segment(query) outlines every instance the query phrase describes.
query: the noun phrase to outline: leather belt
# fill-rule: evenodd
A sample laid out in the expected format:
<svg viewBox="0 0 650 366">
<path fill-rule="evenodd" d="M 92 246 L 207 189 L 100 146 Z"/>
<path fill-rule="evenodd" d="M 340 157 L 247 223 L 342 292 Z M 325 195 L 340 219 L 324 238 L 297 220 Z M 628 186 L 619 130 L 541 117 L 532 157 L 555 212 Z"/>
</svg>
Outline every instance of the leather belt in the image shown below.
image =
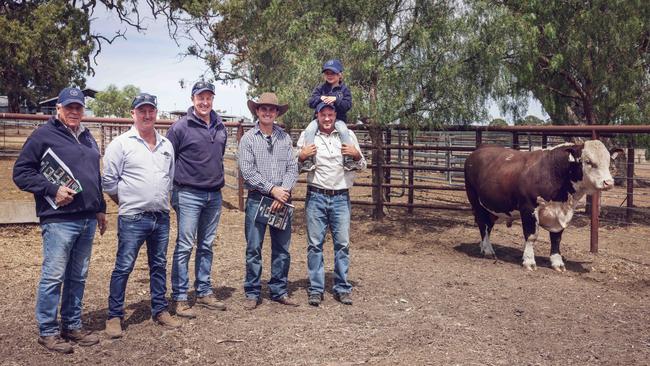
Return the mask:
<svg viewBox="0 0 650 366">
<path fill-rule="evenodd" d="M 330 196 L 340 195 L 342 194 L 346 194 L 350 191 L 347 189 L 334 190 L 328 189 L 323 189 L 312 186 L 308 186 L 309 191 L 318 193 Z"/>
</svg>

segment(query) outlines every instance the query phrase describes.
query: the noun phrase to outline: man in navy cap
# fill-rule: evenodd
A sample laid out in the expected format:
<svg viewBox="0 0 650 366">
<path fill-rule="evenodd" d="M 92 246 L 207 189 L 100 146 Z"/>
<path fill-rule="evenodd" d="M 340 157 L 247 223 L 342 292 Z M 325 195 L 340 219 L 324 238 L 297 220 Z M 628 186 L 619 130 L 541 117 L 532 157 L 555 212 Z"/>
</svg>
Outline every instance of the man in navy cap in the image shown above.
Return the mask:
<svg viewBox="0 0 650 366">
<path fill-rule="evenodd" d="M 223 162 L 227 139 L 226 129 L 219 115 L 212 110 L 214 95 L 214 85 L 204 81 L 199 81 L 193 85 L 191 98 L 193 106 L 188 109 L 187 114 L 172 125 L 167 134 L 174 150 L 175 168 L 171 203 L 177 215 L 177 237 L 173 258 L 171 282 L 174 309 L 177 316 L 192 318 L 196 316 L 188 301 L 189 279 L 188 266 L 193 247 L 196 240 L 195 269 L 196 276 L 194 283 L 196 298 L 195 304 L 213 310 L 226 310 L 225 305 L 214 298 L 211 280 L 213 253 L 212 249 L 221 212 L 222 202 L 221 188 L 225 185 Z"/>
<path fill-rule="evenodd" d="M 328 229 L 330 229 L 334 248 L 333 292 L 336 299 L 346 305 L 352 305 L 352 286 L 348 279 L 348 273 L 350 262 L 350 226 L 351 208 L 349 192 L 353 185 L 356 171 L 366 169 L 367 163 L 362 153 L 356 136 L 351 129 L 349 133 L 352 144 L 343 144 L 339 132 L 334 128 L 337 115 L 334 106 L 322 102 L 316 107 L 319 130 L 313 143 L 306 143 L 304 130 L 297 141 L 298 152 L 298 161 L 302 162 L 309 158 L 314 158 L 316 168 L 307 175 L 307 193 L 305 201 L 307 236 L 307 263 L 310 285 L 308 289 L 308 303 L 313 306 L 320 306 L 325 290 L 325 277 L 323 247 Z M 357 166 L 355 170 L 344 169 L 343 162 L 344 156 L 350 156 Z"/>
<path fill-rule="evenodd" d="M 36 318 L 39 328 L 39 343 L 50 350 L 63 353 L 72 353 L 73 349 L 70 341 L 86 347 L 100 342 L 97 336 L 82 329 L 81 311 L 93 240 L 96 228 L 103 234 L 106 227 L 106 205 L 102 195 L 99 163 L 100 153 L 96 142 L 88 129 L 81 124 L 85 109 L 84 94 L 77 88 L 65 88 L 60 92 L 56 106 L 57 113 L 32 133 L 25 143 L 13 169 L 13 180 L 20 189 L 33 193 L 42 231 L 43 245 L 43 261 L 37 293 Z M 61 324 L 56 320 L 60 302 Z"/>
<path fill-rule="evenodd" d="M 174 151 L 169 140 L 158 133 L 155 129 L 157 117 L 157 98 L 152 94 L 142 93 L 133 98 L 131 112 L 134 123 L 130 130 L 114 139 L 107 147 L 104 156 L 103 189 L 119 207 L 118 220 L 118 244 L 114 270 L 111 275 L 110 290 L 108 301 L 109 312 L 106 324 L 106 334 L 112 338 L 118 338 L 123 335 L 121 321 L 125 315 L 124 309 L 125 295 L 128 278 L 134 267 L 141 246 L 146 241 L 150 277 L 151 307 L 152 319 L 158 324 L 171 328 L 180 327 L 179 321 L 167 312 L 168 303 L 166 297 L 166 259 L 170 226 L 168 196 L 171 189 L 174 169 Z"/>
</svg>

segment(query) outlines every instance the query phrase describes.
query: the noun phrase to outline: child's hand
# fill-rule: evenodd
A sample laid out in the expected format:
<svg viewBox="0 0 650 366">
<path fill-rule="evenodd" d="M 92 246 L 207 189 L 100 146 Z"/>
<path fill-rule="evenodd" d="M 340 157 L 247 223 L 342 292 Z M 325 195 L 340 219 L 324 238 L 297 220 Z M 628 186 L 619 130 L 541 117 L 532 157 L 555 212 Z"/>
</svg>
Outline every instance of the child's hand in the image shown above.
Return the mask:
<svg viewBox="0 0 650 366">
<path fill-rule="evenodd" d="M 329 105 L 333 104 L 336 100 L 337 98 L 333 96 L 321 96 L 321 101 Z"/>
</svg>

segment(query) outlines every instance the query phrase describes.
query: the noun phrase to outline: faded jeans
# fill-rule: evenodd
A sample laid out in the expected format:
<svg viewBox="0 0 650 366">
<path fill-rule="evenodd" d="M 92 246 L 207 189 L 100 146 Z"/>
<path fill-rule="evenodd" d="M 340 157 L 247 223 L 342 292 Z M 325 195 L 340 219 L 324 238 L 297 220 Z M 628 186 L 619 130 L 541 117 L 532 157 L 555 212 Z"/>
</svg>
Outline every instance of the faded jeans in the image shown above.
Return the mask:
<svg viewBox="0 0 650 366">
<path fill-rule="evenodd" d="M 129 276 L 135 265 L 139 251 L 142 245 L 146 240 L 148 262 L 150 278 L 151 309 L 152 317 L 167 309 L 168 303 L 166 299 L 166 259 L 170 228 L 169 213 L 165 212 L 146 212 L 133 215 L 118 215 L 118 246 L 114 270 L 111 275 L 110 290 L 108 301 L 109 305 L 109 319 L 115 317 L 124 318 L 124 311 L 125 293 Z"/>
<path fill-rule="evenodd" d="M 349 233 L 351 208 L 348 192 L 332 196 L 316 192 L 308 191 L 305 204 L 307 225 L 308 246 L 307 250 L 308 272 L 310 283 L 308 291 L 311 294 L 320 294 L 324 293 L 325 280 L 323 250 L 323 245 L 328 227 L 332 234 L 334 249 L 334 280 L 333 289 L 334 293 L 350 293 L 353 287 L 347 280 L 349 265 Z"/>
<path fill-rule="evenodd" d="M 43 243 L 43 264 L 37 292 L 36 315 L 40 336 L 51 336 L 60 334 L 59 324 L 57 318 L 59 304 L 61 300 L 61 321 L 63 329 L 73 330 L 82 328 L 81 317 L 83 298 L 97 220 L 93 218 L 51 223 L 41 223 Z"/>
<path fill-rule="evenodd" d="M 246 275 L 244 285 L 244 290 L 247 298 L 259 299 L 261 292 L 262 254 L 262 247 L 267 225 L 255 221 L 255 217 L 258 209 L 261 198 L 261 194 L 256 192 L 250 192 L 246 201 L 245 222 L 245 233 L 247 245 L 246 250 Z M 287 292 L 288 275 L 291 261 L 289 250 L 291 238 L 291 221 L 289 221 L 285 230 L 283 230 L 269 226 L 271 242 L 271 273 L 268 285 L 271 299 L 277 300 L 285 296 Z"/>
<path fill-rule="evenodd" d="M 193 247 L 196 241 L 195 268 L 195 280 L 194 285 L 197 297 L 203 297 L 213 294 L 211 283 L 211 272 L 213 256 L 213 245 L 222 208 L 222 195 L 220 191 L 204 191 L 175 186 L 172 192 L 172 205 L 177 215 L 177 239 L 173 256 L 172 273 L 172 299 L 176 301 L 188 301 L 189 273 L 188 266 Z"/>
</svg>

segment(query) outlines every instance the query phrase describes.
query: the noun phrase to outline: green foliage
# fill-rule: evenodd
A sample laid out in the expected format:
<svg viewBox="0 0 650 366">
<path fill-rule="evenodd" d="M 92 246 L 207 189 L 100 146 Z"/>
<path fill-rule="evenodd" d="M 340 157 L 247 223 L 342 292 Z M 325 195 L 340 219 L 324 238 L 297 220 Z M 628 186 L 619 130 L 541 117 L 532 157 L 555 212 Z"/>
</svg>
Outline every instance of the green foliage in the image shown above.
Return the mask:
<svg viewBox="0 0 650 366">
<path fill-rule="evenodd" d="M 0 2 L 0 94 L 8 95 L 10 111 L 18 112 L 20 105 L 24 103 L 31 108 L 35 107 L 39 101 L 58 93 L 60 89 L 69 85 L 84 86 L 88 65 L 89 57 L 95 45 L 89 35 L 90 22 L 87 14 L 64 0 L 46 1 Z"/>
<path fill-rule="evenodd" d="M 131 115 L 131 104 L 135 96 L 140 93 L 140 89 L 132 85 L 126 85 L 121 90 L 116 86 L 111 84 L 103 91 L 97 93 L 95 99 L 88 102 L 88 108 L 92 110 L 95 116 L 102 117 L 116 117 L 129 118 Z"/>
<path fill-rule="evenodd" d="M 522 119 L 518 119 L 514 121 L 516 126 L 522 125 L 527 126 L 537 126 L 546 125 L 547 123 L 543 120 L 535 116 L 529 115 Z"/>
<path fill-rule="evenodd" d="M 483 44 L 490 44 L 500 52 L 495 55 L 501 62 L 500 78 L 501 82 L 494 92 L 501 97 L 502 109 L 520 111 L 520 103 L 530 92 L 540 101 L 556 124 L 608 124 L 615 123 L 625 116 L 622 106 L 631 103 L 639 106 L 640 118 L 647 121 L 650 117 L 642 105 L 641 96 L 646 95 L 650 88 L 650 2 L 644 1 L 610 0 L 581 1 L 573 0 L 530 1 L 508 0 L 477 0 L 470 3 L 478 15 Z"/>
<path fill-rule="evenodd" d="M 490 120 L 489 126 L 508 126 L 506 120 L 500 118 L 496 118 L 491 121 Z"/>
<path fill-rule="evenodd" d="M 321 65 L 326 59 L 339 58 L 345 63 L 344 80 L 353 93 L 353 108 L 348 115 L 350 122 L 359 119 L 377 124 L 385 124 L 397 120 L 414 127 L 432 124 L 455 123 L 464 124 L 485 117 L 484 102 L 490 83 L 476 74 L 481 62 L 471 54 L 474 39 L 470 31 L 472 25 L 464 15 L 464 6 L 448 1 L 408 1 L 380 0 L 371 2 L 356 0 L 315 1 L 279 0 L 251 1 L 226 0 L 204 4 L 202 14 L 194 1 L 181 1 L 173 3 L 192 14 L 186 23 L 206 35 L 205 43 L 200 42 L 188 49 L 188 53 L 204 59 L 211 68 L 217 81 L 242 80 L 249 84 L 249 94 L 255 96 L 265 91 L 275 91 L 281 99 L 290 103 L 290 110 L 282 119 L 291 126 L 305 125 L 313 116 L 306 103 L 313 88 L 322 82 Z"/>
</svg>

